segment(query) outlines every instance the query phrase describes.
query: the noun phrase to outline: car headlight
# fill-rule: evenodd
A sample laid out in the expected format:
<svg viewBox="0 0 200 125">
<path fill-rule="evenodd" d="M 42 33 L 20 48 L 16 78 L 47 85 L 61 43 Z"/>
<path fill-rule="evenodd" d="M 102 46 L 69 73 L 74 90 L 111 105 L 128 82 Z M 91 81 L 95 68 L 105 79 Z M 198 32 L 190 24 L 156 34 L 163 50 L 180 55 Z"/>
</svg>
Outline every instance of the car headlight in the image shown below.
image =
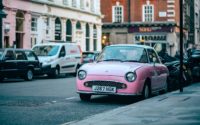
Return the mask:
<svg viewBox="0 0 200 125">
<path fill-rule="evenodd" d="M 127 74 L 126 72 L 125 79 L 129 82 L 133 82 L 136 78 L 136 73 L 134 72 L 128 72 Z"/>
<path fill-rule="evenodd" d="M 85 79 L 87 75 L 86 72 L 87 71 L 81 70 L 78 72 L 78 78 L 81 80 Z"/>
</svg>

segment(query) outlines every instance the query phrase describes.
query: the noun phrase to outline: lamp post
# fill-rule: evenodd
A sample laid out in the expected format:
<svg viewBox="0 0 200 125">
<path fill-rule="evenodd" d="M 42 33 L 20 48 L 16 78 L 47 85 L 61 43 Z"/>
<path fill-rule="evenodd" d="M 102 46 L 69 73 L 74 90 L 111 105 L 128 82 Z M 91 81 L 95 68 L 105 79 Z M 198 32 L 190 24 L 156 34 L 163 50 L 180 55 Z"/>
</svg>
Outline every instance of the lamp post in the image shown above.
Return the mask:
<svg viewBox="0 0 200 125">
<path fill-rule="evenodd" d="M 179 0 L 180 10 L 180 67 L 179 82 L 179 86 L 180 92 L 183 92 L 183 84 L 182 86 L 183 80 L 183 7 L 182 3 L 183 5 L 183 0 Z"/>
<path fill-rule="evenodd" d="M 5 18 L 7 14 L 3 11 L 3 7 L 4 9 L 3 5 L 2 0 L 0 0 L 0 48 L 2 48 L 2 37 L 3 39 L 2 34 L 3 36 L 2 31 L 2 18 Z"/>
</svg>

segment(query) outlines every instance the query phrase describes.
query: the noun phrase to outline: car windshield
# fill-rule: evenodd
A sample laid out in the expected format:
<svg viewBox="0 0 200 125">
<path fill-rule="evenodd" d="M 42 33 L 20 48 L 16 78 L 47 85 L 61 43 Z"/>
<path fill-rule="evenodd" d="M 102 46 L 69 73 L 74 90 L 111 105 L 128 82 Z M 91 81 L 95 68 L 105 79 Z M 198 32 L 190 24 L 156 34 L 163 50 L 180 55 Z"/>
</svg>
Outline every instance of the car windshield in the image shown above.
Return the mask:
<svg viewBox="0 0 200 125">
<path fill-rule="evenodd" d="M 93 58 L 94 57 L 94 53 L 83 53 L 83 58 Z"/>
<path fill-rule="evenodd" d="M 59 49 L 59 46 L 57 45 L 47 45 L 43 46 L 35 46 L 33 49 L 33 50 L 37 56 L 53 56 L 57 54 Z"/>
<path fill-rule="evenodd" d="M 3 54 L 4 51 L 2 50 L 0 50 L 0 60 L 2 58 Z"/>
<path fill-rule="evenodd" d="M 132 46 L 109 46 L 111 47 L 106 47 L 103 51 L 98 57 L 97 61 L 99 62 L 102 61 L 113 61 L 130 62 L 140 62 L 140 58 L 141 59 L 144 52 L 144 48 Z"/>
</svg>

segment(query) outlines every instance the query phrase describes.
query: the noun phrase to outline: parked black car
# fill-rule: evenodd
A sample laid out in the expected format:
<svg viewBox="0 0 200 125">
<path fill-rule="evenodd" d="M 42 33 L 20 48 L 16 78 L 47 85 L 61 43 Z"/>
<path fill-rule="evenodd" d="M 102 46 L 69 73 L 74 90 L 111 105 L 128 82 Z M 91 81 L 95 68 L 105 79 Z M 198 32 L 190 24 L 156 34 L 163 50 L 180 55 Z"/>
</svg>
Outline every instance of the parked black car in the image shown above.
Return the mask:
<svg viewBox="0 0 200 125">
<path fill-rule="evenodd" d="M 0 49 L 0 81 L 1 81 L 5 78 L 14 78 L 21 77 L 28 81 L 32 80 L 34 75 L 39 73 L 40 71 L 40 64 L 38 59 L 34 52 L 32 50 L 18 49 L 11 48 L 8 48 L 4 49 Z"/>
<path fill-rule="evenodd" d="M 95 52 L 91 51 L 87 51 L 82 53 L 83 57 L 83 63 L 90 63 L 94 61 L 97 56 L 98 56 L 100 52 L 94 51 Z"/>
<path fill-rule="evenodd" d="M 168 88 L 170 91 L 173 90 L 178 89 L 179 87 L 179 83 L 180 67 L 180 59 L 175 57 L 173 57 L 169 55 L 168 54 L 163 52 L 164 53 L 159 53 L 159 55 L 161 59 L 162 63 L 166 65 L 169 71 L 168 84 L 169 85 Z M 185 57 L 183 61 L 183 83 L 181 83 L 185 86 L 189 84 L 193 81 L 192 75 L 191 68 L 188 62 L 188 58 Z"/>
<path fill-rule="evenodd" d="M 192 74 L 194 81 L 200 81 L 200 50 L 199 49 L 196 49 L 188 51 L 188 62 L 190 67 L 192 71 Z"/>
</svg>

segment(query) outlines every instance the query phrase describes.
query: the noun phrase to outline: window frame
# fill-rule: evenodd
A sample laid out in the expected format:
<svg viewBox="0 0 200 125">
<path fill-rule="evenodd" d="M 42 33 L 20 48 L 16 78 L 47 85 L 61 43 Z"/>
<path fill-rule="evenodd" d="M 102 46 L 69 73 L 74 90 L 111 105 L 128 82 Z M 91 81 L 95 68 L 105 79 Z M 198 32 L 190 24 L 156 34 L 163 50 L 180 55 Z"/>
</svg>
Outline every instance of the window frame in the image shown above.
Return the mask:
<svg viewBox="0 0 200 125">
<path fill-rule="evenodd" d="M 38 18 L 36 17 L 31 17 L 31 31 L 33 32 L 37 32 L 38 30 L 38 25 L 37 27 L 38 23 Z M 36 20 L 33 20 L 34 19 Z"/>
<path fill-rule="evenodd" d="M 115 5 L 115 6 L 112 6 L 112 21 L 113 23 L 121 23 L 124 22 L 124 7 L 122 5 Z M 118 11 L 120 11 L 119 8 L 121 9 L 121 15 L 120 14 Z M 118 11 L 117 11 L 117 8 L 118 8 Z M 120 16 L 121 16 L 121 19 L 120 19 Z M 116 14 L 118 14 L 116 15 Z M 116 11 L 117 11 L 117 12 Z"/>
<path fill-rule="evenodd" d="M 143 18 L 142 21 L 145 22 L 153 22 L 154 20 L 154 5 L 152 4 L 145 4 L 144 6 L 143 4 L 142 14 Z M 145 13 L 145 12 L 150 10 L 149 7 L 151 7 L 151 9 L 152 13 L 148 12 L 149 13 Z M 144 8 L 149 8 L 147 10 Z M 151 16 L 151 21 L 150 18 L 150 14 Z M 148 15 L 148 16 L 147 17 L 147 15 Z"/>
</svg>

